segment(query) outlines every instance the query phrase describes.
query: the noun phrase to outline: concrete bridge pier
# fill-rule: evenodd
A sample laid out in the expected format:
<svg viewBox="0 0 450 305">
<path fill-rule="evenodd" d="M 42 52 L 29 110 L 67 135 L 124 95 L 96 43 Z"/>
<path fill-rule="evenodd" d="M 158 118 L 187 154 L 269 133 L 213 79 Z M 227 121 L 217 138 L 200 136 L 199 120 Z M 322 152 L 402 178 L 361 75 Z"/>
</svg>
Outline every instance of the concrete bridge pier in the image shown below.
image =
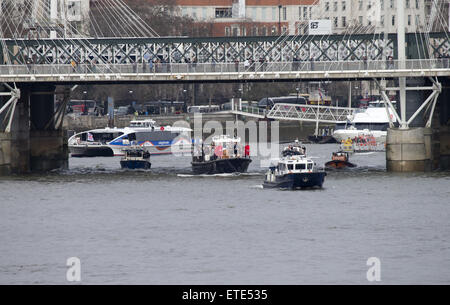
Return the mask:
<svg viewBox="0 0 450 305">
<path fill-rule="evenodd" d="M 387 170 L 391 172 L 422 172 L 431 171 L 433 168 L 433 164 L 432 137 L 433 133 L 431 128 L 427 128 L 417 127 L 419 128 L 399 129 L 389 129 L 387 134 L 386 149 Z"/>
<path fill-rule="evenodd" d="M 439 130 L 439 140 L 440 146 L 439 157 L 439 166 L 441 170 L 450 170 L 450 78 L 441 79 L 442 87 L 442 92 L 438 99 L 439 121 L 440 125 Z"/>
<path fill-rule="evenodd" d="M 389 128 L 387 133 L 386 148 L 386 162 L 387 170 L 393 172 L 424 172 L 436 169 L 436 153 L 440 150 L 431 126 L 425 126 L 423 113 L 420 113 L 416 118 L 409 123 L 407 128 Z M 419 108 L 428 96 L 424 91 L 417 90 L 406 90 L 407 109 L 400 109 L 404 116 L 405 121 L 408 121 Z M 411 87 L 419 87 L 425 84 L 425 80 L 411 79 L 407 79 L 407 85 Z"/>
<path fill-rule="evenodd" d="M 68 167 L 68 154 L 67 139 L 64 135 L 62 128 L 55 126 L 55 86 L 45 85 L 20 85 L 20 98 L 17 103 L 11 121 L 11 126 L 10 130 L 3 129 L 0 133 L 0 174 L 4 175 L 13 174 L 24 174 L 32 172 L 38 172 L 47 171 L 55 169 L 63 169 Z"/>
</svg>

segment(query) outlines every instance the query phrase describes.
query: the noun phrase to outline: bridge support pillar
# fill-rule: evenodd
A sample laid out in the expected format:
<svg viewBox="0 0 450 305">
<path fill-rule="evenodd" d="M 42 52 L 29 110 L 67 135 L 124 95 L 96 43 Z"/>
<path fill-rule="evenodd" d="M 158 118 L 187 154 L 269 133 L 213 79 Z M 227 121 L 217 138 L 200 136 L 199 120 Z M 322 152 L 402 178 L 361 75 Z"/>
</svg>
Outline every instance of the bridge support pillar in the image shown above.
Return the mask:
<svg viewBox="0 0 450 305">
<path fill-rule="evenodd" d="M 0 175 L 17 174 L 27 173 L 30 172 L 30 166 L 29 157 L 30 145 L 29 140 L 30 136 L 29 123 L 29 97 L 28 92 L 21 92 L 21 96 L 17 103 L 11 118 L 11 128 L 9 132 L 5 132 L 2 128 L 0 132 Z M 0 123 L 3 122 L 2 127 L 9 121 L 8 115 L 4 114 L 0 119 Z M 0 105 L 1 105 L 7 102 L 4 98 L 3 101 Z"/>
<path fill-rule="evenodd" d="M 55 86 L 41 86 L 31 85 L 20 87 L 21 96 L 17 104 L 12 118 L 11 129 L 5 132 L 0 132 L 0 175 L 17 174 L 46 171 L 68 167 L 68 153 L 67 140 L 62 130 L 56 130 L 54 122 L 54 102 Z"/>
<path fill-rule="evenodd" d="M 30 102 L 30 165 L 31 171 L 36 171 L 41 172 L 56 169 L 64 169 L 68 168 L 68 153 L 67 140 L 62 130 L 55 130 L 54 114 L 55 110 L 55 87 L 42 85 L 38 87 L 34 87 L 31 93 Z"/>
<path fill-rule="evenodd" d="M 441 170 L 450 170 L 450 78 L 446 78 L 441 80 L 442 86 L 442 92 L 438 99 L 440 123 L 439 131 L 440 153 L 440 161 L 439 165 Z"/>
<path fill-rule="evenodd" d="M 411 128 L 407 129 L 388 129 L 386 145 L 386 150 L 387 170 L 393 172 L 424 172 L 433 170 L 433 144 L 432 139 L 433 133 L 431 128 Z"/>
</svg>

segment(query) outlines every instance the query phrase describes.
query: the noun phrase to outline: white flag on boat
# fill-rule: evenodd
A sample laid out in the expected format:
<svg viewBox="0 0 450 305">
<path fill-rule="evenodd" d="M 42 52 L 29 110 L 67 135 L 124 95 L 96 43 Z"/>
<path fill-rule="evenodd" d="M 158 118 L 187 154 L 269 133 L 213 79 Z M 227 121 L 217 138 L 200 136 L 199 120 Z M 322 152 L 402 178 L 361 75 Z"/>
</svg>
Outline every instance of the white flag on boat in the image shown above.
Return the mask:
<svg viewBox="0 0 450 305">
<path fill-rule="evenodd" d="M 87 141 L 92 142 L 94 142 L 94 138 L 92 133 L 88 133 L 87 136 Z"/>
</svg>

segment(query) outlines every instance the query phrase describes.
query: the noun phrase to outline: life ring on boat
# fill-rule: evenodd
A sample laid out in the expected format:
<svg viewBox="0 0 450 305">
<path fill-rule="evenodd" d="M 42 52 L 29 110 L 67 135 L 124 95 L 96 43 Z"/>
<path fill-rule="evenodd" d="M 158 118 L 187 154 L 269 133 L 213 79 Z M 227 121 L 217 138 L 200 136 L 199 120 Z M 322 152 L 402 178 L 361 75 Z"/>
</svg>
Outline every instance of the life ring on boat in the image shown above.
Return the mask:
<svg viewBox="0 0 450 305">
<path fill-rule="evenodd" d="M 302 180 L 304 181 L 302 182 L 306 182 L 305 183 L 309 181 L 310 180 L 306 177 L 305 176 Z"/>
</svg>

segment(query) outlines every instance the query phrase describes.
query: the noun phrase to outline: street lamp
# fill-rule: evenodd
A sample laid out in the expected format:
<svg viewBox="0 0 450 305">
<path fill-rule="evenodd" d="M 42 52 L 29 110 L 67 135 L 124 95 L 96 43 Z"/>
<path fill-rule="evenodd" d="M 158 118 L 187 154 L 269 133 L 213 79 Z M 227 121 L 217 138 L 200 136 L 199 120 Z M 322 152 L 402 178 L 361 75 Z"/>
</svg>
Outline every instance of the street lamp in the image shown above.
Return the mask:
<svg viewBox="0 0 450 305">
<path fill-rule="evenodd" d="M 183 89 L 183 99 L 184 101 L 183 110 L 186 114 L 187 112 L 187 90 L 185 89 Z"/>
<path fill-rule="evenodd" d="M 83 114 L 87 114 L 88 113 L 87 104 L 87 91 L 83 91 L 84 99 L 84 101 Z"/>
<path fill-rule="evenodd" d="M 279 15 L 278 30 L 280 37 L 281 35 L 281 13 L 282 5 L 280 5 L 278 6 L 279 10 Z"/>
</svg>

